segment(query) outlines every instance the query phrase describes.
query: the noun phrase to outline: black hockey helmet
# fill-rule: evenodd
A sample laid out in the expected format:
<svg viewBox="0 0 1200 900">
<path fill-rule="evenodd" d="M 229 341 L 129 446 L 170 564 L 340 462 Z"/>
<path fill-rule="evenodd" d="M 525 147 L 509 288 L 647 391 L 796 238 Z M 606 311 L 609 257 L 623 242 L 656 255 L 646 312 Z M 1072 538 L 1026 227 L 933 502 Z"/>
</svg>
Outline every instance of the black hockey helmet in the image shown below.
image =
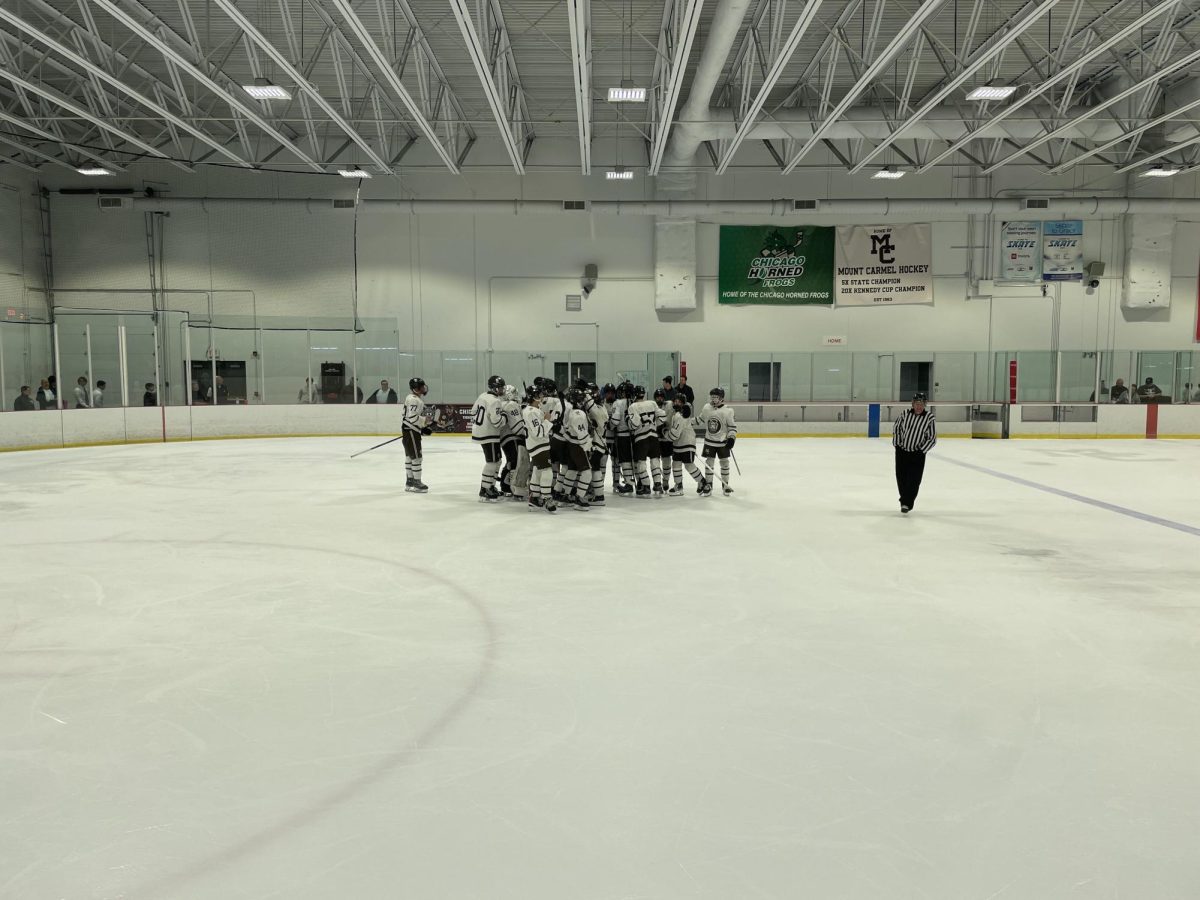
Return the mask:
<svg viewBox="0 0 1200 900">
<path fill-rule="evenodd" d="M 534 377 L 532 384 L 533 387 L 541 390 L 543 386 L 546 379 L 542 376 L 539 375 Z"/>
<path fill-rule="evenodd" d="M 424 395 L 428 389 L 425 381 L 419 377 L 414 377 L 409 380 L 408 384 L 411 391 L 415 394 L 420 395 Z"/>
<path fill-rule="evenodd" d="M 573 387 L 566 393 L 566 401 L 575 407 L 581 407 L 585 401 L 585 392 L 577 387 Z"/>
<path fill-rule="evenodd" d="M 542 393 L 536 384 L 527 386 L 524 395 L 524 402 L 528 404 L 542 399 Z"/>
<path fill-rule="evenodd" d="M 610 393 L 615 400 L 617 392 L 616 386 L 610 382 L 611 383 L 605 383 L 601 389 L 601 395 L 608 400 Z"/>
<path fill-rule="evenodd" d="M 719 387 L 715 387 L 709 391 L 710 400 L 714 405 L 719 406 L 723 404 L 725 397 L 725 392 L 723 388 Z"/>
<path fill-rule="evenodd" d="M 646 396 L 646 391 L 645 386 L 637 385 L 633 387 L 633 395 L 635 400 L 644 400 Z"/>
<path fill-rule="evenodd" d="M 558 395 L 559 390 L 555 381 L 549 378 L 543 378 L 541 388 L 542 391 L 545 396 Z"/>
<path fill-rule="evenodd" d="M 665 390 L 659 388 L 654 391 L 653 395 L 653 399 L 657 402 L 661 401 L 665 402 L 666 398 Z"/>
<path fill-rule="evenodd" d="M 505 382 L 501 376 L 495 375 L 491 375 L 487 382 L 487 392 L 496 395 L 504 394 Z"/>
<path fill-rule="evenodd" d="M 923 392 L 915 392 L 912 397 L 912 402 L 915 403 L 916 402 L 927 403 L 927 395 Z"/>
<path fill-rule="evenodd" d="M 682 417 L 690 419 L 692 416 L 693 411 L 691 405 L 685 401 L 675 408 Z"/>
<path fill-rule="evenodd" d="M 589 384 L 587 380 L 581 377 L 574 380 L 571 386 L 573 390 L 586 391 L 588 390 Z"/>
</svg>

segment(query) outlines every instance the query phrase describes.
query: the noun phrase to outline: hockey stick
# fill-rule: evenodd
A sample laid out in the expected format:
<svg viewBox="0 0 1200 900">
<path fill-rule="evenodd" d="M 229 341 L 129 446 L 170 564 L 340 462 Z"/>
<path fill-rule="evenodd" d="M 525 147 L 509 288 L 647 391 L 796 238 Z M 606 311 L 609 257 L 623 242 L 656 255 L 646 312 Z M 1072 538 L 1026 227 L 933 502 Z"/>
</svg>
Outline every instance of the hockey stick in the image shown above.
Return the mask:
<svg viewBox="0 0 1200 900">
<path fill-rule="evenodd" d="M 351 459 L 392 443 L 397 440 L 401 440 L 404 435 L 400 435 L 369 448 L 351 455 Z"/>
<path fill-rule="evenodd" d="M 742 477 L 742 473 L 738 464 L 736 457 L 732 450 L 730 450 L 730 456 L 732 459 L 739 476 Z"/>
</svg>

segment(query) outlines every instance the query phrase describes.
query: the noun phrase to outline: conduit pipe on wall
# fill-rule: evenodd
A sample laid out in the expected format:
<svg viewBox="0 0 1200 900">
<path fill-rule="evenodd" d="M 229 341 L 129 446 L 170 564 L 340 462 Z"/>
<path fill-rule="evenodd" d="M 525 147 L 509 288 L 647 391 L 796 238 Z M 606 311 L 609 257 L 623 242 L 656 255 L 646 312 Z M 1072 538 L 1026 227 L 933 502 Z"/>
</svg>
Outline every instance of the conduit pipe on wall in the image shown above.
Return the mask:
<svg viewBox="0 0 1200 900">
<path fill-rule="evenodd" d="M 911 220 L 928 217 L 963 218 L 972 215 L 1017 216 L 1027 219 L 1116 216 L 1127 214 L 1153 214 L 1179 217 L 1200 216 L 1200 199 L 1185 200 L 1162 198 L 1098 197 L 1091 198 L 1043 196 L 1035 199 L 1046 208 L 1029 208 L 1023 198 L 988 198 L 826 199 L 801 201 L 800 207 L 793 199 L 718 201 L 668 200 L 651 201 L 609 200 L 586 201 L 583 209 L 566 209 L 562 200 L 398 200 L 368 199 L 360 202 L 365 211 L 380 212 L 392 211 L 410 215 L 443 214 L 574 215 L 598 214 L 622 216 L 729 217 L 779 218 L 805 222 L 826 219 L 892 219 Z M 345 213 L 332 208 L 332 198 L 158 197 L 133 199 L 133 206 L 153 208 L 213 204 L 307 207 L 311 212 Z"/>
</svg>

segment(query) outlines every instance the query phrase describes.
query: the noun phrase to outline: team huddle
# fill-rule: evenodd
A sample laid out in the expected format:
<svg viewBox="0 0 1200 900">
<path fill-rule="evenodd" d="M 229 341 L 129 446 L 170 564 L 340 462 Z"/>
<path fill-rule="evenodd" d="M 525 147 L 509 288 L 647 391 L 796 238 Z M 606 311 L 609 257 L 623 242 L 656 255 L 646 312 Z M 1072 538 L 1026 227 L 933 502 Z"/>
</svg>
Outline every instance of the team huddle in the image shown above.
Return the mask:
<svg viewBox="0 0 1200 900">
<path fill-rule="evenodd" d="M 714 387 L 709 400 L 697 417 L 681 395 L 669 402 L 661 389 L 648 400 L 645 388 L 628 382 L 600 387 L 579 379 L 564 394 L 553 380 L 538 377 L 521 398 L 516 388 L 494 374 L 471 408 L 471 434 L 486 457 L 479 494 L 480 502 L 496 502 L 506 498 L 527 500 L 530 509 L 554 512 L 561 506 L 582 510 L 605 505 L 605 486 L 610 468 L 614 494 L 657 498 L 683 495 L 685 469 L 702 497 L 713 491 L 714 463 L 719 463 L 723 494 L 731 495 L 730 461 L 737 433 L 734 411 L 724 405 L 724 390 Z M 405 490 L 422 493 L 428 489 L 421 480 L 421 435 L 430 433 L 423 398 L 428 389 L 420 378 L 413 378 L 405 402 L 403 435 L 408 479 Z M 696 427 L 702 428 L 704 472 L 695 463 Z"/>
</svg>

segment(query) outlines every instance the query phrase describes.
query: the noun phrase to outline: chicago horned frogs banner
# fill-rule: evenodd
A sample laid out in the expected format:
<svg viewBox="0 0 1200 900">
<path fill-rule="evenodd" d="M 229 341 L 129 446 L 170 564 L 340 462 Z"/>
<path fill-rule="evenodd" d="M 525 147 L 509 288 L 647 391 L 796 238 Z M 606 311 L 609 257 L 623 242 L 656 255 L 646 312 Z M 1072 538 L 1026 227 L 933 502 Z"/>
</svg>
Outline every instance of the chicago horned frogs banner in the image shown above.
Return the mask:
<svg viewBox="0 0 1200 900">
<path fill-rule="evenodd" d="M 720 304 L 832 304 L 834 240 L 834 228 L 809 226 L 724 226 L 720 227 L 719 300 Z"/>
<path fill-rule="evenodd" d="M 838 226 L 837 231 L 835 282 L 836 298 L 838 306 L 916 304 L 933 302 L 931 225 L 927 224 L 880 226 Z"/>
</svg>

